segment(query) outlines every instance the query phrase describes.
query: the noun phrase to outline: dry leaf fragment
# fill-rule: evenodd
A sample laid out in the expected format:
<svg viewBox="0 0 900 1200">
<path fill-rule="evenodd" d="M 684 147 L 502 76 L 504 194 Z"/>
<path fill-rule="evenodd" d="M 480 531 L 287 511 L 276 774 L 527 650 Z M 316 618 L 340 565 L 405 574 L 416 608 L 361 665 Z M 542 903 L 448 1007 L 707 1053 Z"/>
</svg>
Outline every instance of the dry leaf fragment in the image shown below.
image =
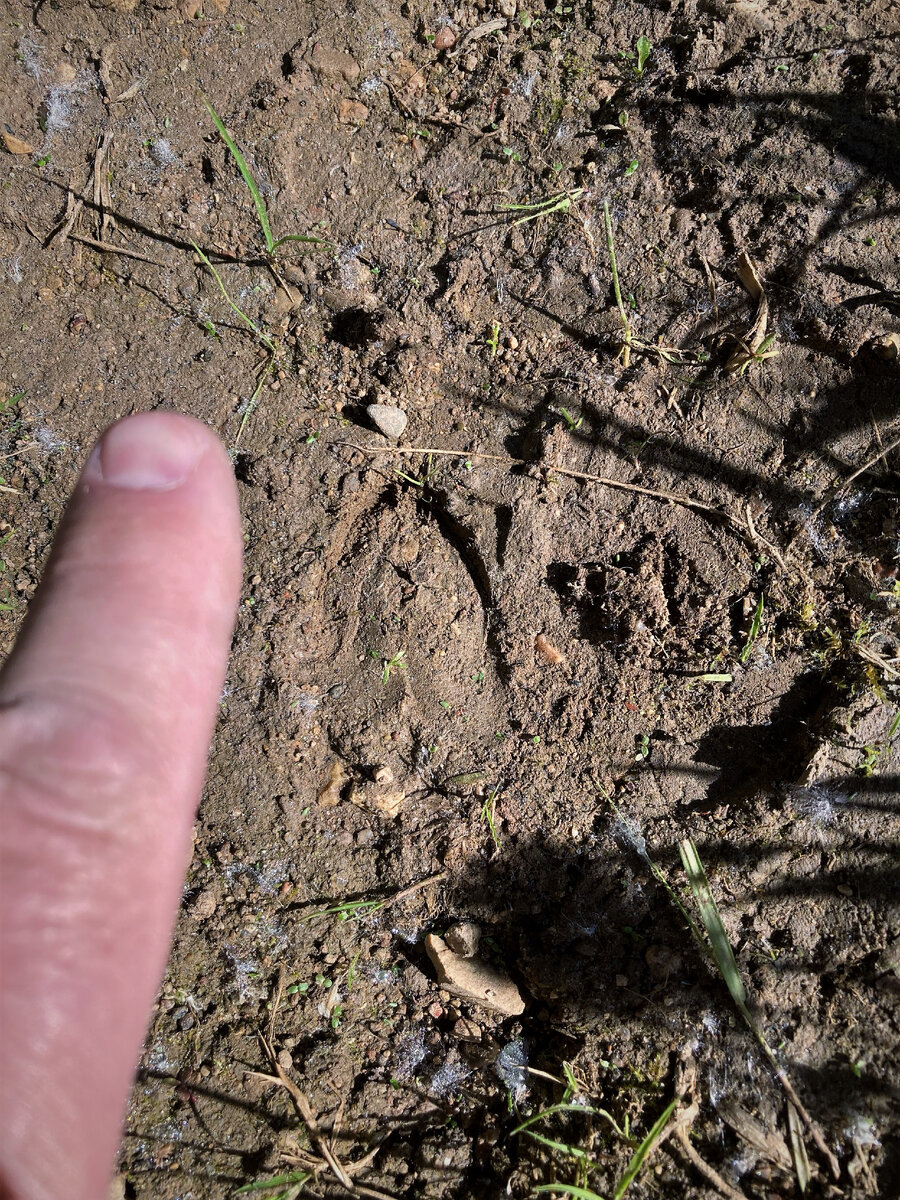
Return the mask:
<svg viewBox="0 0 900 1200">
<path fill-rule="evenodd" d="M 16 136 L 7 127 L 2 132 L 2 138 L 8 152 L 15 155 L 28 155 L 33 153 L 33 149 L 32 145 Z"/>
<path fill-rule="evenodd" d="M 728 372 L 742 372 L 750 362 L 759 357 L 773 357 L 778 351 L 767 352 L 763 344 L 766 340 L 768 320 L 768 303 L 754 263 L 746 252 L 742 252 L 738 259 L 737 272 L 739 278 L 748 293 L 757 303 L 755 318 L 745 337 L 738 340 L 738 345 L 726 364 Z M 759 354 L 762 348 L 763 354 Z"/>
<path fill-rule="evenodd" d="M 535 648 L 539 656 L 549 665 L 558 665 L 565 662 L 565 655 L 556 648 L 547 638 L 543 633 L 537 635 L 535 642 Z"/>
</svg>

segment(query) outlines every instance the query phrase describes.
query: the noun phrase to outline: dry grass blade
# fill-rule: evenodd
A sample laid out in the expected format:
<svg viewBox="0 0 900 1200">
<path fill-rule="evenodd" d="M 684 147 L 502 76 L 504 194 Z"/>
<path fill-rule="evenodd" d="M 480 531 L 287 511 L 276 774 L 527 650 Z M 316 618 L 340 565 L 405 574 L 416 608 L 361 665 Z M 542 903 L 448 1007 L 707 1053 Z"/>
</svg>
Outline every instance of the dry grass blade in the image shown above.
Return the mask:
<svg viewBox="0 0 900 1200">
<path fill-rule="evenodd" d="M 801 1121 L 794 1104 L 788 1099 L 787 1104 L 787 1118 L 789 1137 L 790 1152 L 801 1193 L 805 1193 L 809 1185 L 811 1176 L 810 1167 L 803 1139 Z"/>
<path fill-rule="evenodd" d="M 756 300 L 757 306 L 753 323 L 743 338 L 737 339 L 738 346 L 728 359 L 726 369 L 732 373 L 743 373 L 752 362 L 759 362 L 777 355 L 779 351 L 770 349 L 775 335 L 767 335 L 768 321 L 768 302 L 754 264 L 745 251 L 739 257 L 737 271 L 738 277 L 752 299 Z"/>
<path fill-rule="evenodd" d="M 153 265 L 165 268 L 167 264 L 126 248 L 105 241 L 74 233 L 69 229 L 66 235 L 72 240 L 89 246 L 103 252 L 117 254 Z"/>
</svg>

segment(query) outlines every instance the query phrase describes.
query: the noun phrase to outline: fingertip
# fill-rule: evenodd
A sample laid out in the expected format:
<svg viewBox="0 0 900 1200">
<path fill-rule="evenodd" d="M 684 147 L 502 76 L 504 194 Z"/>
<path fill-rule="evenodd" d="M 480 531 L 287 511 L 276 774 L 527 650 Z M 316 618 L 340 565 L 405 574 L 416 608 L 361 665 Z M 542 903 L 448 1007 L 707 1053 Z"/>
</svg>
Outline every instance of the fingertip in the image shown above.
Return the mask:
<svg viewBox="0 0 900 1200">
<path fill-rule="evenodd" d="M 174 411 L 158 410 L 135 414 L 120 420 L 106 430 L 94 447 L 82 476 L 82 482 L 89 485 L 98 484 L 134 491 L 169 491 L 184 484 L 207 454 L 214 453 L 224 459 L 226 455 L 220 440 L 206 425 L 192 417 Z"/>
</svg>

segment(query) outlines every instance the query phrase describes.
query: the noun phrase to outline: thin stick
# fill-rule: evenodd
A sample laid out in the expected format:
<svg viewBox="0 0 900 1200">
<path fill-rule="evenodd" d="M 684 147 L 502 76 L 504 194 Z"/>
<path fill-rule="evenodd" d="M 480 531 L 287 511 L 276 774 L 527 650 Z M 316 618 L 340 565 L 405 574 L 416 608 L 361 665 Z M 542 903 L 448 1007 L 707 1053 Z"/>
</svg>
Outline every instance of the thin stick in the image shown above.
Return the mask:
<svg viewBox="0 0 900 1200">
<path fill-rule="evenodd" d="M 717 295 L 715 283 L 708 260 L 702 255 L 700 259 L 704 270 L 713 307 L 714 318 L 716 330 L 719 325 L 719 313 L 717 301 Z"/>
<path fill-rule="evenodd" d="M 699 1154 L 690 1143 L 687 1130 L 683 1127 L 679 1127 L 674 1132 L 681 1149 L 693 1167 L 718 1191 L 729 1200 L 746 1200 L 746 1196 L 726 1182 Z"/>
<path fill-rule="evenodd" d="M 308 1129 L 311 1141 L 343 1186 L 349 1191 L 355 1191 L 355 1185 L 333 1153 L 317 1122 L 308 1098 L 287 1075 L 278 1062 L 272 1045 L 260 1034 L 261 1043 L 276 1075 L 268 1075 L 258 1072 L 251 1072 L 254 1076 L 278 1084 L 288 1091 L 297 1112 Z"/>
<path fill-rule="evenodd" d="M 900 445 L 900 437 L 899 437 L 880 450 L 878 454 L 874 456 L 861 466 L 835 489 L 832 498 L 848 487 L 854 480 L 867 471 L 880 460 L 890 453 Z"/>
<path fill-rule="evenodd" d="M 786 574 L 789 573 L 785 563 L 778 549 L 759 534 L 755 527 L 752 516 L 752 511 L 749 502 L 745 508 L 746 523 L 752 537 L 768 550 L 772 555 Z"/>
<path fill-rule="evenodd" d="M 542 463 L 510 456 L 471 451 L 415 447 L 366 447 L 347 442 L 337 442 L 332 445 L 347 447 L 370 455 L 412 453 L 456 457 L 467 459 L 475 458 L 515 465 L 535 466 L 542 470 L 620 490 L 649 496 L 653 498 L 675 503 L 688 508 L 706 512 L 741 528 L 741 522 L 726 510 L 717 508 L 677 493 L 656 490 L 605 477 L 577 471 L 552 463 Z"/>
<path fill-rule="evenodd" d="M 69 231 L 68 238 L 107 253 L 114 253 L 164 268 L 168 266 L 168 264 L 154 260 L 139 253 L 123 247 Z"/>
</svg>

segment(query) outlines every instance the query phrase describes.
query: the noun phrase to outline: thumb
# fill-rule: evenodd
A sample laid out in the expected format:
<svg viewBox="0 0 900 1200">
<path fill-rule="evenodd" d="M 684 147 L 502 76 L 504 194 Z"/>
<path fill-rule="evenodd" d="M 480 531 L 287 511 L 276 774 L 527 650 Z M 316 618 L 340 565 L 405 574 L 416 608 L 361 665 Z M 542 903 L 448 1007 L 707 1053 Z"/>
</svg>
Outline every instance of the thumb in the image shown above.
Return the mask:
<svg viewBox="0 0 900 1200">
<path fill-rule="evenodd" d="M 165 963 L 229 647 L 240 579 L 241 541 L 235 483 L 227 456 L 214 434 L 195 420 L 166 411 L 137 415 L 110 427 L 93 450 L 74 493 L 21 637 L 0 678 L 0 910 L 3 914 L 0 1005 L 0 1195 L 40 1200 L 65 1194 L 73 1200 L 93 1200 L 106 1192 L 125 1102 L 153 998 Z"/>
</svg>

